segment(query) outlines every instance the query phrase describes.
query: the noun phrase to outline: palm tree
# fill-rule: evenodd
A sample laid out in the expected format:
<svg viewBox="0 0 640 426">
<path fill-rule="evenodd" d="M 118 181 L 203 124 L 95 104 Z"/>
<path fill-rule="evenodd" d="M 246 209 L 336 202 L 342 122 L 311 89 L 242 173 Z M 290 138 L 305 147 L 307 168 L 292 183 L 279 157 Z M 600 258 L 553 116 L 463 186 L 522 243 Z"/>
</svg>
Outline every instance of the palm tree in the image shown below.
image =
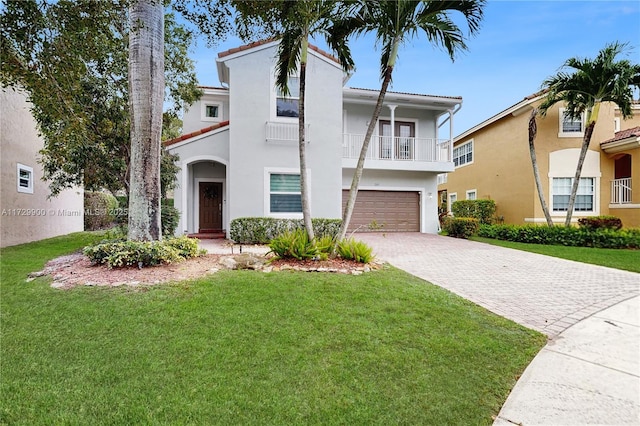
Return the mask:
<svg viewBox="0 0 640 426">
<path fill-rule="evenodd" d="M 460 12 L 466 20 L 470 35 L 476 33 L 483 16 L 484 0 L 455 1 L 407 0 L 388 1 L 382 0 L 362 0 L 356 3 L 357 11 L 349 18 L 336 22 L 331 31 L 334 38 L 343 38 L 351 34 L 359 35 L 371 31 L 376 34 L 376 41 L 382 45 L 381 66 L 381 89 L 370 121 L 366 132 L 350 189 L 349 197 L 343 215 L 343 220 L 338 237 L 339 241 L 344 239 L 351 219 L 363 170 L 366 155 L 370 141 L 378 120 L 387 89 L 391 81 L 399 49 L 402 45 L 422 31 L 430 43 L 444 48 L 452 60 L 458 50 L 466 49 L 465 38 L 461 29 L 451 18 L 451 12 Z"/>
<path fill-rule="evenodd" d="M 534 108 L 531 113 L 529 120 L 528 131 L 528 135 L 529 147 L 533 170 L 534 174 L 534 178 L 539 198 L 545 217 L 548 226 L 553 226 L 553 224 L 543 191 L 540 176 L 534 144 L 537 133 L 537 128 L 536 117 L 538 113 L 538 109 Z"/>
<path fill-rule="evenodd" d="M 340 5 L 334 0 L 328 1 L 304 0 L 285 2 L 278 6 L 281 14 L 282 32 L 279 36 L 280 40 L 276 70 L 276 86 L 285 96 L 289 95 L 289 76 L 297 70 L 299 71 L 299 83 L 298 118 L 300 178 L 302 207 L 304 226 L 310 240 L 314 239 L 314 233 L 311 218 L 306 161 L 305 108 L 306 78 L 309 38 L 316 35 L 325 35 L 329 46 L 336 54 L 344 70 L 349 72 L 353 67 L 353 61 L 345 38 L 337 39 L 328 38 L 327 30 L 329 22 L 336 19 L 341 10 Z"/>
<path fill-rule="evenodd" d="M 565 116 L 572 119 L 579 120 L 585 115 L 586 124 L 581 148 L 568 204 L 565 225 L 570 226 L 583 165 L 598 117 L 601 102 L 612 102 L 620 108 L 623 118 L 629 118 L 632 114 L 633 88 L 640 88 L 640 65 L 631 63 L 628 59 L 617 60 L 618 56 L 627 50 L 627 43 L 614 42 L 605 46 L 594 59 L 570 58 L 564 63 L 562 68 L 570 68 L 572 72 L 562 70 L 555 75 L 546 79 L 543 83 L 543 88 L 548 91 L 546 96 L 539 108 L 541 115 L 545 116 L 548 110 L 559 101 L 566 104 Z"/>
<path fill-rule="evenodd" d="M 164 19 L 163 2 L 156 0 L 135 0 L 130 4 L 129 11 L 130 28 L 129 45 L 129 93 L 131 128 L 131 155 L 129 199 L 128 239 L 140 241 L 160 240 L 162 236 L 161 227 L 161 190 L 160 179 L 161 139 L 164 92 Z"/>
</svg>

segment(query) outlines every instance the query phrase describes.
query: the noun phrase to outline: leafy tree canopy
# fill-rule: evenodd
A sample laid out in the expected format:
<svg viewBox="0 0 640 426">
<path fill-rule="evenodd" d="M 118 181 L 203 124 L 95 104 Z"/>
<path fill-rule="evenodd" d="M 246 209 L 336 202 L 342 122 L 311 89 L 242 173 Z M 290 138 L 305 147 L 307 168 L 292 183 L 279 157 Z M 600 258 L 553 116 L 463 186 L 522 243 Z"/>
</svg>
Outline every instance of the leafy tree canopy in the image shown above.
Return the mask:
<svg viewBox="0 0 640 426">
<path fill-rule="evenodd" d="M 25 89 L 32 104 L 32 111 L 45 142 L 40 161 L 44 169 L 44 178 L 49 180 L 52 194 L 56 195 L 63 189 L 81 184 L 88 190 L 106 189 L 115 192 L 123 189 L 128 191 L 129 179 L 130 135 L 127 75 L 128 47 L 128 0 L 58 0 L 20 0 L 6 2 L 0 13 L 0 32 L 2 64 L 0 70 L 0 83 L 4 88 Z M 166 76 L 165 101 L 173 106 L 173 115 L 185 104 L 192 104 L 202 94 L 197 85 L 193 62 L 187 56 L 194 37 L 192 32 L 179 23 L 172 11 L 165 14 L 165 72 Z M 175 171 L 174 161 L 164 161 L 162 165 L 172 164 Z"/>
</svg>

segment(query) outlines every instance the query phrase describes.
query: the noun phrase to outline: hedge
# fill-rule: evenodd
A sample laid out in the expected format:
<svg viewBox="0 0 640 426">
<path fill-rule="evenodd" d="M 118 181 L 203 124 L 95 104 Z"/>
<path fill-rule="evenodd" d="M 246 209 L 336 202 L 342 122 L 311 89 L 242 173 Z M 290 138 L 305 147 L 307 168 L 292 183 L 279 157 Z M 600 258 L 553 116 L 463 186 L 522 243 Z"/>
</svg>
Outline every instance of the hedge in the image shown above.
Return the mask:
<svg viewBox="0 0 640 426">
<path fill-rule="evenodd" d="M 246 217 L 232 220 L 230 224 L 230 239 L 238 243 L 249 244 L 249 243 L 260 244 L 267 244 L 276 237 L 287 232 L 305 228 L 302 219 L 289 219 L 258 217 Z M 336 237 L 342 222 L 341 219 L 326 219 L 316 218 L 312 220 L 315 236 L 319 238 L 325 236 Z"/>
<path fill-rule="evenodd" d="M 480 225 L 477 236 L 516 242 L 539 244 L 604 248 L 627 249 L 640 249 L 640 229 L 622 229 L 618 230 L 602 228 L 592 229 L 583 227 L 547 226 L 527 225 L 523 226 L 511 225 Z"/>
<path fill-rule="evenodd" d="M 475 218 L 467 217 L 447 217 L 443 224 L 443 228 L 447 235 L 452 237 L 461 238 L 467 239 L 473 235 L 478 231 L 479 225 L 479 220 Z"/>
<path fill-rule="evenodd" d="M 496 211 L 495 201 L 488 199 L 478 199 L 476 200 L 459 200 L 452 203 L 452 212 L 455 217 L 476 218 L 480 224 L 491 224 Z"/>
</svg>

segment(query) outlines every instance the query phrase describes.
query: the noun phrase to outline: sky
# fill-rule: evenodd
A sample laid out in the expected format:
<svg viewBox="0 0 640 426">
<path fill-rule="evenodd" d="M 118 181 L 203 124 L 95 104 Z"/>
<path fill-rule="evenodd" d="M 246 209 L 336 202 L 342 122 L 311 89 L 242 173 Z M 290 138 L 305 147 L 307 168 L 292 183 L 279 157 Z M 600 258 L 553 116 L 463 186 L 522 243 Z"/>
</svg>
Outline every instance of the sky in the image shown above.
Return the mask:
<svg viewBox="0 0 640 426">
<path fill-rule="evenodd" d="M 571 57 L 594 58 L 605 45 L 615 41 L 628 42 L 631 48 L 626 57 L 635 63 L 640 63 L 640 0 L 544 1 L 489 0 L 485 8 L 483 23 L 477 35 L 467 40 L 467 51 L 458 54 L 453 63 L 444 51 L 429 44 L 425 37 L 420 35 L 409 40 L 400 50 L 390 90 L 433 95 L 461 96 L 463 100 L 462 108 L 454 117 L 454 135 L 460 134 L 538 91 L 544 79 L 557 73 L 565 61 Z M 346 84 L 350 87 L 380 89 L 380 50 L 371 34 L 351 41 L 350 44 L 357 70 Z M 191 55 L 195 62 L 199 85 L 220 86 L 215 65 L 218 52 L 245 44 L 237 38 L 231 37 L 213 47 L 207 47 L 204 39 L 199 40 Z M 325 49 L 321 39 L 313 43 Z M 448 125 L 441 130 L 447 134 Z"/>
</svg>

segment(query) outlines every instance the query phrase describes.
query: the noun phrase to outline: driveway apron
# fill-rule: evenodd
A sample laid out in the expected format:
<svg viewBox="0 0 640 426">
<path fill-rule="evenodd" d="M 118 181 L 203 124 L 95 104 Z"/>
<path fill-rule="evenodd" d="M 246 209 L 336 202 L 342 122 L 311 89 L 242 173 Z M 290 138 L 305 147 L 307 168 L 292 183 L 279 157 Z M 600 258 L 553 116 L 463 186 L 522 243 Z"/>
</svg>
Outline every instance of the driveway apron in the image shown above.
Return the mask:
<svg viewBox="0 0 640 426">
<path fill-rule="evenodd" d="M 640 294 L 640 274 L 556 258 L 482 243 L 430 234 L 408 233 L 359 233 L 356 237 L 371 246 L 378 259 L 385 261 L 416 276 L 449 290 L 495 313 L 553 338 L 572 325 L 604 309 Z"/>
</svg>

